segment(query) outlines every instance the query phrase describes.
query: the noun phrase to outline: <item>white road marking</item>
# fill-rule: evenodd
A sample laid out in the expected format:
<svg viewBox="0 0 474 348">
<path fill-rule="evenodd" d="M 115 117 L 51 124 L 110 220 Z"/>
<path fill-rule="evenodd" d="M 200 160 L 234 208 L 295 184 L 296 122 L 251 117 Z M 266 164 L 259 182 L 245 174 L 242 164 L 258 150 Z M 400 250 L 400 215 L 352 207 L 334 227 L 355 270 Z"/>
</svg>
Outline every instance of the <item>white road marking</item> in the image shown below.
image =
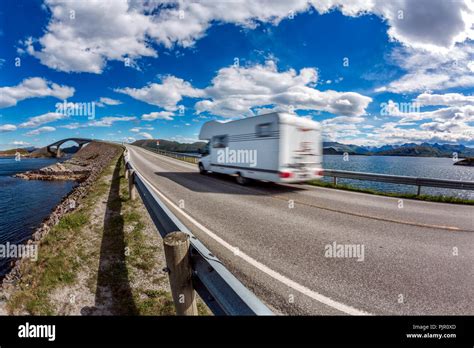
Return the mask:
<svg viewBox="0 0 474 348">
<path fill-rule="evenodd" d="M 143 178 L 148 184 L 160 197 L 177 211 L 178 211 L 189 221 L 217 242 L 230 251 L 236 256 L 241 258 L 253 266 L 276 280 L 293 289 L 317 301 L 342 312 L 352 315 L 370 315 L 370 313 L 360 310 L 348 305 L 343 304 L 308 288 L 300 284 L 277 272 L 246 254 L 236 247 L 233 246 L 201 224 L 177 206 L 163 194 L 151 183 L 142 175 Z M 238 256 L 234 251 L 239 250 Z"/>
</svg>

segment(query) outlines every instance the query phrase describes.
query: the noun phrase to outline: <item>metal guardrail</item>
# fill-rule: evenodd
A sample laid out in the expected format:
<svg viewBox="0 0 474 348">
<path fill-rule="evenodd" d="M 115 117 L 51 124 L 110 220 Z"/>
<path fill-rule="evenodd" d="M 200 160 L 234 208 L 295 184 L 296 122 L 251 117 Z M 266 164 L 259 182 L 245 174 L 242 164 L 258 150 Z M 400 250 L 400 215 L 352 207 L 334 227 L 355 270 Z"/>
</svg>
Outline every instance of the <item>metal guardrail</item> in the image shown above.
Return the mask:
<svg viewBox="0 0 474 348">
<path fill-rule="evenodd" d="M 416 194 L 420 195 L 421 187 L 432 187 L 465 190 L 474 190 L 474 182 L 470 181 L 461 181 L 441 179 L 425 178 L 421 178 L 406 176 L 401 176 L 381 174 L 357 172 L 338 170 L 328 170 L 324 169 L 324 176 L 334 177 L 334 184 L 337 185 L 337 178 L 342 178 L 360 180 L 382 182 L 388 183 L 410 185 L 417 186 L 418 190 Z"/>
<path fill-rule="evenodd" d="M 272 311 L 265 305 L 249 290 L 223 265 L 221 261 L 208 250 L 194 235 L 173 213 L 162 201 L 143 177 L 133 166 L 126 153 L 124 157 L 127 169 L 134 170 L 134 183 L 150 215 L 162 237 L 164 237 L 169 233 L 176 231 L 184 232 L 190 236 L 190 251 L 193 274 L 193 285 L 196 291 L 215 315 L 273 315 Z"/>
<path fill-rule="evenodd" d="M 323 175 L 334 178 L 333 183 L 337 186 L 337 179 L 340 178 L 360 180 L 398 184 L 417 186 L 417 195 L 421 195 L 421 187 L 431 187 L 464 190 L 474 190 L 474 182 L 470 181 L 462 181 L 442 179 L 427 178 L 423 178 L 372 173 L 358 172 L 339 170 L 324 169 Z M 144 148 L 144 149 L 188 162 L 197 164 L 199 160 L 200 155 L 192 156 L 186 154 L 182 154 L 174 152 L 148 148 Z"/>
</svg>

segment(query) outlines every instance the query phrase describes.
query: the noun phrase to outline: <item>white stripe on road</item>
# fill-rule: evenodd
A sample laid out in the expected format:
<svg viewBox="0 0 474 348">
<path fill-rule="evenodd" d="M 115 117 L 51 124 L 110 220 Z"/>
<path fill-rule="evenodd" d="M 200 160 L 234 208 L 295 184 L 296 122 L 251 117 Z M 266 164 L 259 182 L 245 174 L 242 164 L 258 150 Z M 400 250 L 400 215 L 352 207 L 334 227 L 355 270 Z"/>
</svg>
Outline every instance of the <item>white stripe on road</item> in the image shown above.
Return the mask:
<svg viewBox="0 0 474 348">
<path fill-rule="evenodd" d="M 177 211 L 178 211 L 189 221 L 202 231 L 221 245 L 256 268 L 287 286 L 317 301 L 342 312 L 352 315 L 370 315 L 370 313 L 363 311 L 336 301 L 330 298 L 312 290 L 296 282 L 277 272 L 246 254 L 230 244 L 201 224 L 177 206 L 163 194 L 151 183 L 142 175 L 143 178 L 154 191 L 166 202 Z"/>
</svg>

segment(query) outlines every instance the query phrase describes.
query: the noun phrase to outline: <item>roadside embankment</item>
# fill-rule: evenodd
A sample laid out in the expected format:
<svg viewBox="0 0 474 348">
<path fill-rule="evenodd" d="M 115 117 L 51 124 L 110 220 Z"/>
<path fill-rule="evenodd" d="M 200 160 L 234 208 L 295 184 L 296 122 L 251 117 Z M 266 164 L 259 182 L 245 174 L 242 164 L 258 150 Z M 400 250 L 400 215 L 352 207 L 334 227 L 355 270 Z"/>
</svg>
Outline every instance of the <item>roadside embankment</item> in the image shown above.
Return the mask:
<svg viewBox="0 0 474 348">
<path fill-rule="evenodd" d="M 38 244 L 38 260 L 24 259 L 17 261 L 14 270 L 4 279 L 3 286 L 0 290 L 0 314 L 21 315 L 174 315 L 175 311 L 170 291 L 161 237 L 157 231 L 140 198 L 131 201 L 128 194 L 128 182 L 124 177 L 123 148 L 116 146 L 119 150 L 109 160 L 103 171 L 93 177 L 89 176 L 81 185 L 90 184 L 80 197 L 75 197 L 75 208 L 71 210 L 69 205 L 60 204 L 62 213 L 53 214 L 44 229 L 40 228 L 33 242 Z M 201 301 L 197 303 L 200 314 L 209 313 Z"/>
</svg>

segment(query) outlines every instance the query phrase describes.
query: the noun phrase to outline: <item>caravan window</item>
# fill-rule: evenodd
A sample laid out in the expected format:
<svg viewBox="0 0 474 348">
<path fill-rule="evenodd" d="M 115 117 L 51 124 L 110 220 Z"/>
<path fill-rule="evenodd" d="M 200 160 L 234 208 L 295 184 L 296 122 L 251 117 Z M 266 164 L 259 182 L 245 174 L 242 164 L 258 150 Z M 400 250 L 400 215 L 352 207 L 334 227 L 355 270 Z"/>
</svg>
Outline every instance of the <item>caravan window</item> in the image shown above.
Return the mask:
<svg viewBox="0 0 474 348">
<path fill-rule="evenodd" d="M 256 136 L 259 137 L 267 137 L 271 135 L 271 123 L 263 123 L 265 124 L 260 124 L 256 126 Z"/>
<path fill-rule="evenodd" d="M 215 148 L 224 148 L 228 146 L 228 136 L 226 135 L 220 135 L 218 136 L 214 136 L 212 139 L 212 147 Z"/>
</svg>

